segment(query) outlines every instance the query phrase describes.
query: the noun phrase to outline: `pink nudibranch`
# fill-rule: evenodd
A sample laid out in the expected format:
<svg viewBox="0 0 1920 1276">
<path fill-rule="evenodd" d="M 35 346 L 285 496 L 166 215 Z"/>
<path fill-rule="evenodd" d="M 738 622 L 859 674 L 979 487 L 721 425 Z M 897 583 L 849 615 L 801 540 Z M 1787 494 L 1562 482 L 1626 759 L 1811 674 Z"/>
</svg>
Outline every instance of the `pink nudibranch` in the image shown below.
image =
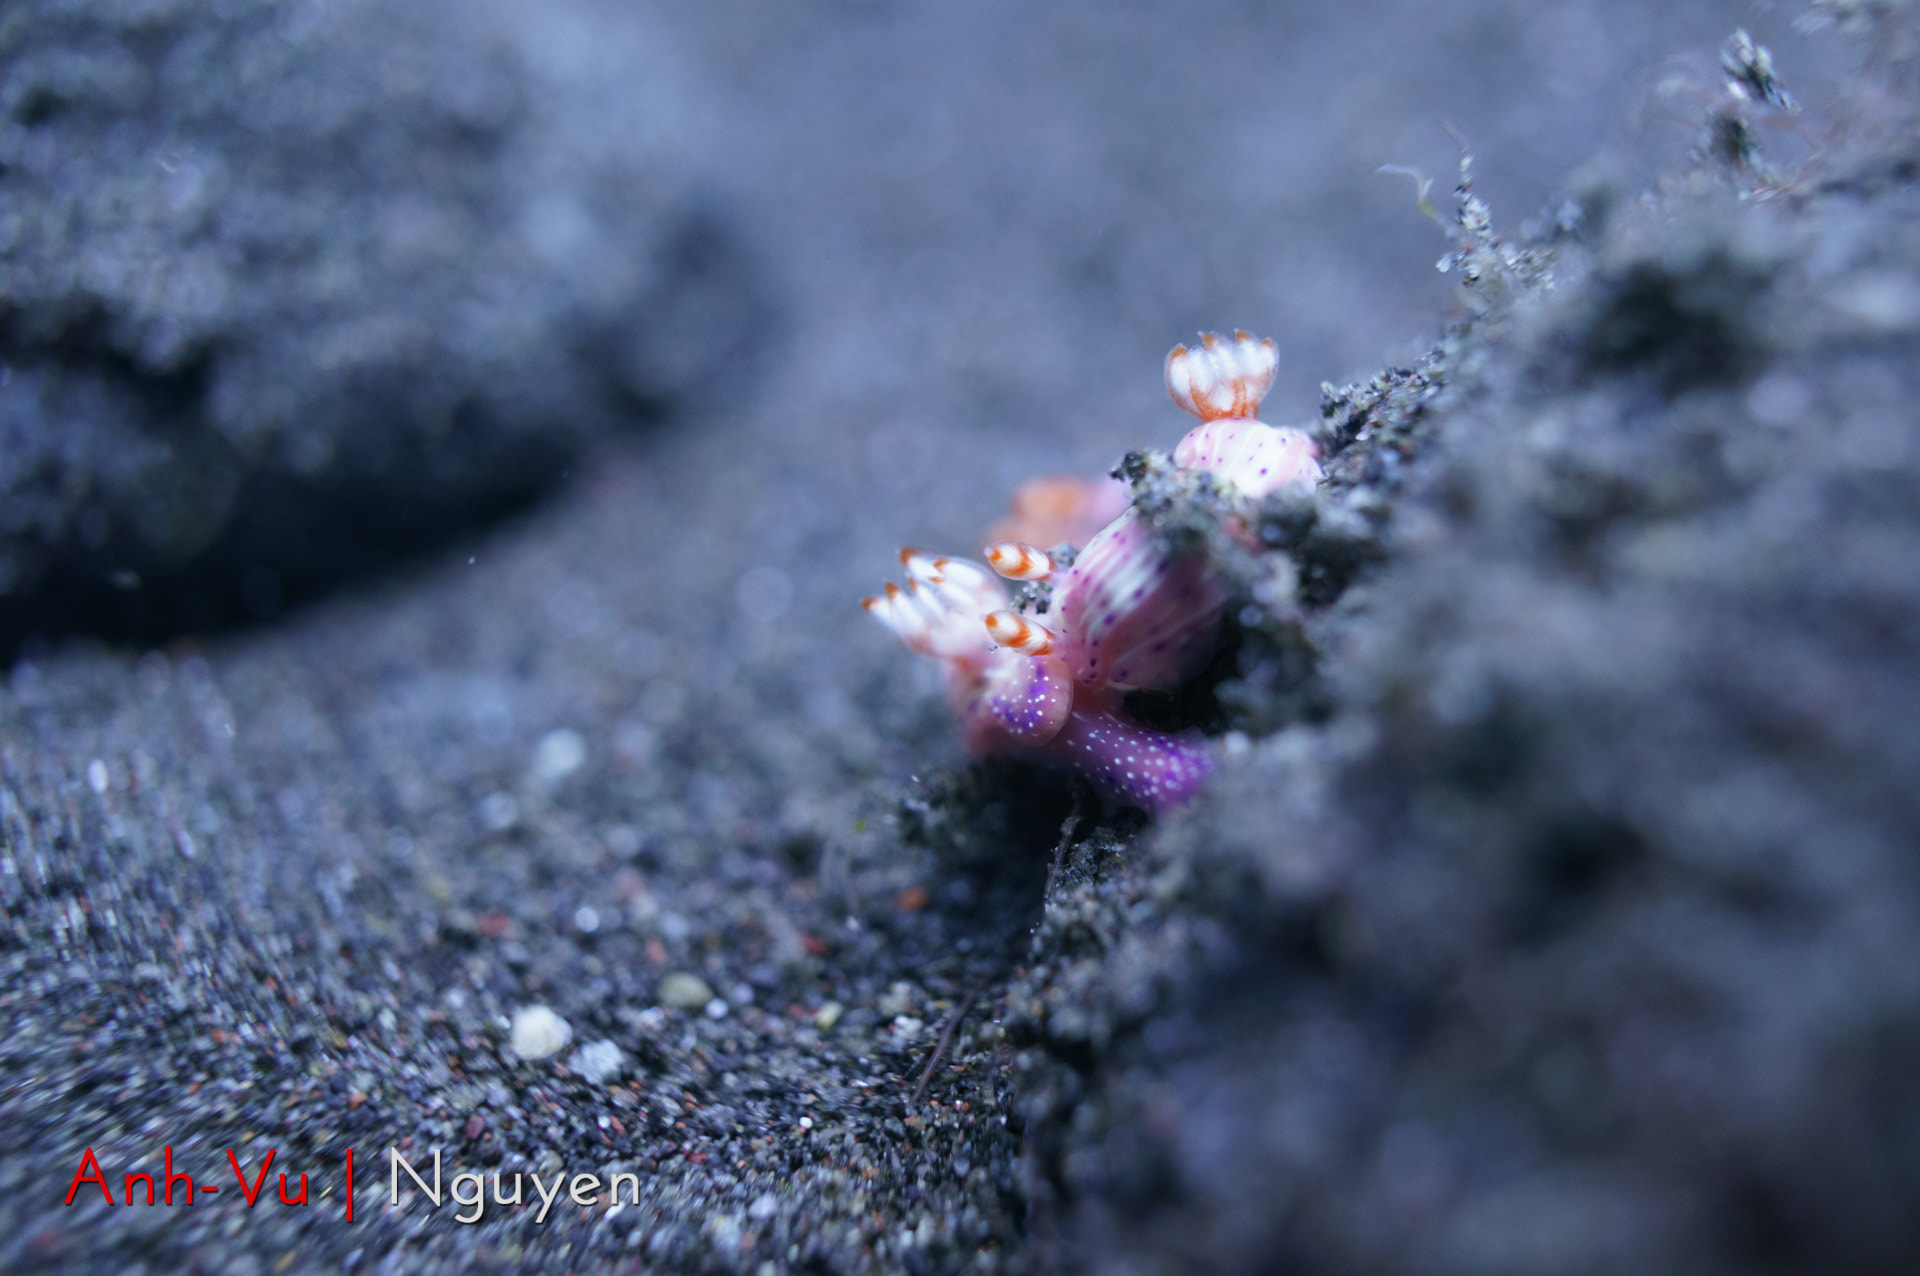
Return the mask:
<svg viewBox="0 0 1920 1276">
<path fill-rule="evenodd" d="M 980 755 L 1011 754 L 1066 767 L 1084 776 L 1110 798 L 1157 814 L 1194 796 L 1210 771 L 1210 758 L 1196 732 L 1170 733 L 1141 726 L 1126 715 L 1121 696 L 1128 689 L 1172 690 L 1194 675 L 1214 653 L 1228 592 L 1199 551 L 1171 555 L 1130 506 L 1118 506 L 1064 571 L 1031 541 L 1067 524 L 1046 521 L 1084 513 L 1105 497 L 1104 490 L 1050 479 L 1044 493 L 1033 483 L 1021 489 L 1032 509 L 1018 511 L 1017 535 L 986 548 L 992 570 L 967 560 L 900 551 L 910 581 L 862 604 L 912 650 L 947 664 L 949 696 L 963 723 L 969 749 Z M 1205 471 L 1235 497 L 1254 501 L 1287 487 L 1309 492 L 1323 478 L 1311 439 L 1299 430 L 1267 426 L 1254 418 L 1278 366 L 1275 344 L 1242 331 L 1229 340 L 1203 333 L 1199 348 L 1176 347 L 1167 360 L 1165 382 L 1176 403 L 1202 420 L 1174 450 L 1175 468 Z M 1023 582 L 1050 581 L 1052 611 L 1045 624 L 1012 608 L 1012 595 L 995 575 Z"/>
</svg>

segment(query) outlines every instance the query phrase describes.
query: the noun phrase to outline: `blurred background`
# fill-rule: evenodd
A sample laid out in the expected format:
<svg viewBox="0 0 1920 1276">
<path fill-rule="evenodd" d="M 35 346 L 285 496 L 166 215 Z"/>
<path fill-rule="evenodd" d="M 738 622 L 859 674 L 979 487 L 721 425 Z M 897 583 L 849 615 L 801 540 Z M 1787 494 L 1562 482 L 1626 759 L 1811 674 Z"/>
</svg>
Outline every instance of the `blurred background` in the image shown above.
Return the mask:
<svg viewBox="0 0 1920 1276">
<path fill-rule="evenodd" d="M 1451 294 L 1433 263 L 1445 246 L 1390 163 L 1425 170 L 1446 202 L 1461 138 L 1478 152 L 1480 189 L 1509 225 L 1541 212 L 1570 174 L 1614 147 L 1639 177 L 1691 146 L 1715 48 L 1740 23 L 1775 42 L 1811 89 L 1802 48 L 1773 4 L 1156 5 L 938 6 L 858 0 L 814 4 L 372 3 L 105 3 L 11 5 L 0 27 L 6 65 L 0 166 L 0 638 L 88 633 L 141 644 L 266 619 L 580 483 L 609 439 L 675 479 L 657 493 L 689 594 L 762 565 L 819 624 L 906 539 L 965 549 L 1023 476 L 1103 469 L 1127 447 L 1176 437 L 1156 371 L 1166 349 L 1198 328 L 1248 326 L 1279 339 L 1284 361 L 1269 416 L 1311 415 L 1323 380 L 1344 381 L 1430 344 Z"/>
</svg>

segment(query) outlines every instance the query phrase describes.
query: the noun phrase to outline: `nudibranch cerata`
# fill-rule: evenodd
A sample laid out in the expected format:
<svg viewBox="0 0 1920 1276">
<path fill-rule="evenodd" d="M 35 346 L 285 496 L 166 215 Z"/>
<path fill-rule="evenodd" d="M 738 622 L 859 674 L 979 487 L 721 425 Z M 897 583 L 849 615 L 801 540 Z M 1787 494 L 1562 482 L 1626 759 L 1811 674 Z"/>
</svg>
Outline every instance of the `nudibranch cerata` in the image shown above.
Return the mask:
<svg viewBox="0 0 1920 1276">
<path fill-rule="evenodd" d="M 986 563 L 901 550 L 908 581 L 862 603 L 912 651 L 946 663 L 949 696 L 974 754 L 1020 756 L 1074 770 L 1110 799 L 1158 814 L 1197 793 L 1211 766 L 1204 744 L 1195 732 L 1170 733 L 1143 726 L 1126 713 L 1123 696 L 1133 690 L 1172 691 L 1206 665 L 1216 650 L 1229 591 L 1209 568 L 1204 550 L 1170 553 L 1124 498 L 1123 489 L 1052 478 L 1026 484 L 1016 496 L 1014 526 L 1087 528 L 1089 511 L 1108 521 L 1075 552 L 1069 536 L 1053 553 L 1025 540 L 1005 539 L 985 548 Z M 1260 423 L 1256 413 L 1278 366 L 1275 343 L 1238 330 L 1231 339 L 1205 333 L 1196 349 L 1176 346 L 1166 359 L 1166 387 L 1177 404 L 1200 420 L 1172 453 L 1175 468 L 1206 472 L 1228 497 L 1250 503 L 1287 488 L 1309 493 L 1322 477 L 1313 442 L 1303 431 Z M 1002 580 L 1048 584 L 1045 623 L 1019 608 Z"/>
</svg>

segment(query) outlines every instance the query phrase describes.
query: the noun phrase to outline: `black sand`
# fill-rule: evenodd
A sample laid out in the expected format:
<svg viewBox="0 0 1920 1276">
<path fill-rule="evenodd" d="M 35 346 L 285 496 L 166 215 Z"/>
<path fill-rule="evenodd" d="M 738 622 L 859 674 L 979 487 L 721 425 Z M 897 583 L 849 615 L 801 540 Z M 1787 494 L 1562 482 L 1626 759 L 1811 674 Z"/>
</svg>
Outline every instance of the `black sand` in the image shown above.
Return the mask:
<svg viewBox="0 0 1920 1276">
<path fill-rule="evenodd" d="M 1803 109 L 1729 99 L 1717 52 L 1746 9 L 1639 5 L 1538 17 L 1490 4 L 1287 17 L 1238 8 L 925 12 L 885 4 L 646 11 L 582 1 L 550 9 L 326 6 L 32 5 L 0 17 L 8 97 L 0 163 L 0 532 L 11 668 L 0 710 L 0 1268 L 25 1271 L 883 1270 L 1908 1272 L 1920 1257 L 1919 526 L 1920 275 L 1913 26 L 1890 7 L 1866 35 L 1756 24 Z M 1251 608 L 1211 694 L 1173 707 L 1218 731 L 1216 783 L 1162 826 L 1083 806 L 1060 779 L 964 763 L 932 676 L 855 610 L 907 542 L 968 551 L 1016 482 L 1178 439 L 1157 364 L 1192 329 L 1240 324 L 1277 336 L 1283 368 L 1266 416 L 1321 432 L 1333 481 L 1311 502 L 1266 511 L 1267 556 L 1220 554 L 1242 580 L 1286 558 L 1300 588 Z M 638 1204 L 490 1207 L 475 1226 L 386 1188 L 390 1147 L 424 1171 L 636 1176 Z M 123 1174 L 158 1171 L 163 1149 L 217 1195 L 168 1208 L 125 1205 Z M 1455 224 L 1446 116 L 1472 146 L 1493 230 Z M 243 1201 L 225 1150 L 248 1169 L 309 1174 L 311 1205 Z M 550 1007 L 571 1040 L 533 1061 L 509 1045 L 528 1008 Z M 1422 166 L 1452 237 L 1435 232 L 1383 161 Z M 62 1203 L 89 1146 L 113 1190 Z"/>
</svg>

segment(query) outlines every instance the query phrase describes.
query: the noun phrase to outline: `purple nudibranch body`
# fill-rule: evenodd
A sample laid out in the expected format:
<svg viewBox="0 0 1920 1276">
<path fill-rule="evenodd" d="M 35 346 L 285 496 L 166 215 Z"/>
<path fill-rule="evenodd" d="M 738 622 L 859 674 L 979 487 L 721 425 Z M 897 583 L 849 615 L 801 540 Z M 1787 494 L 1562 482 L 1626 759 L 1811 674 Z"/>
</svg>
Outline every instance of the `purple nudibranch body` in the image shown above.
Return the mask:
<svg viewBox="0 0 1920 1276">
<path fill-rule="evenodd" d="M 1198 732 L 1168 733 L 1133 722 L 1124 709 L 1123 693 L 1133 689 L 1173 690 L 1205 665 L 1215 651 L 1228 588 L 1209 569 L 1203 552 L 1169 555 L 1130 507 L 1089 540 L 1063 574 L 1038 547 L 1009 541 L 986 548 L 991 570 L 969 560 L 900 551 L 910 581 L 862 604 L 911 650 L 947 663 L 949 695 L 975 754 L 1020 756 L 1073 770 L 1112 800 L 1160 814 L 1197 794 L 1212 765 Z M 1231 341 L 1209 332 L 1195 351 L 1177 346 L 1167 359 L 1166 382 L 1174 401 L 1201 420 L 1173 453 L 1176 468 L 1208 471 L 1227 492 L 1252 501 L 1289 486 L 1309 492 L 1322 476 L 1311 439 L 1298 430 L 1270 427 L 1254 419 L 1278 363 L 1274 342 L 1237 331 Z M 1018 581 L 1053 580 L 1052 628 L 1016 611 L 995 572 Z"/>
</svg>

